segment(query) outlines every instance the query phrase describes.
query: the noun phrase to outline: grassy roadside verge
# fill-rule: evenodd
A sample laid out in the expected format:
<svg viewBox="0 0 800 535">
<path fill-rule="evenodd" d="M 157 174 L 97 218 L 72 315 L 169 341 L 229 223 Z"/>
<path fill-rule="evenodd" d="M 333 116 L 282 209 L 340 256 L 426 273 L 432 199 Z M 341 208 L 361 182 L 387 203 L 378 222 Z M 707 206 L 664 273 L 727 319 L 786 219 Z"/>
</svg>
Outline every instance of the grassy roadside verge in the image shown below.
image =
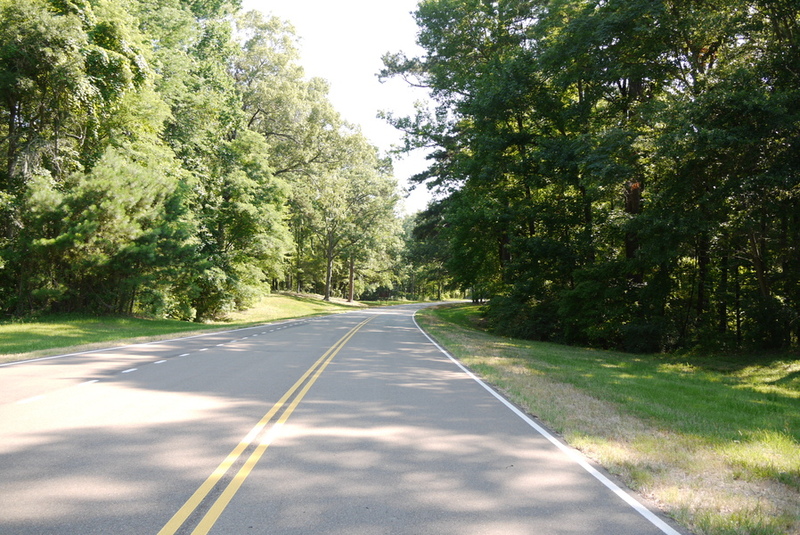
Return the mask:
<svg viewBox="0 0 800 535">
<path fill-rule="evenodd" d="M 93 317 L 81 315 L 60 315 L 43 317 L 36 321 L 0 324 L 0 363 L 23 360 L 68 352 L 84 351 L 104 347 L 169 338 L 178 335 L 188 335 L 215 330 L 226 330 L 286 319 L 352 310 L 352 306 L 334 302 L 325 302 L 310 296 L 301 296 L 274 294 L 263 298 L 249 310 L 230 314 L 225 321 L 201 324 L 171 320 L 159 320 L 124 317 Z"/>
<path fill-rule="evenodd" d="M 495 337 L 474 328 L 479 314 L 477 306 L 458 306 L 422 310 L 417 316 L 419 323 L 468 367 L 598 462 L 694 532 L 706 535 L 775 535 L 800 533 L 800 360 L 775 360 L 749 366 L 737 366 L 735 362 L 708 359 L 691 364 L 676 358 L 631 355 Z"/>
</svg>

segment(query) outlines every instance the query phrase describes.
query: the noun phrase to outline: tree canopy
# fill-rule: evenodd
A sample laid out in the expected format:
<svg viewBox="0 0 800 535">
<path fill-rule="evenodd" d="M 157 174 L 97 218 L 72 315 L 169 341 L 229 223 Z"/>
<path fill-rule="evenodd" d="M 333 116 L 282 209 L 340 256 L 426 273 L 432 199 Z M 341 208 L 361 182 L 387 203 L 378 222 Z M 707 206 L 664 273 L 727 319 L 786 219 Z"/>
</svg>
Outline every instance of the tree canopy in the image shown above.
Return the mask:
<svg viewBox="0 0 800 535">
<path fill-rule="evenodd" d="M 689 2 L 674 0 L 498 0 L 422 0 L 415 14 L 424 55 L 410 58 L 398 53 L 385 56 L 383 76 L 398 76 L 429 89 L 435 105 L 411 117 L 389 117 L 406 134 L 406 148 L 433 147 L 429 169 L 416 178 L 442 191 L 437 232 L 448 236 L 447 268 L 456 283 L 492 295 L 488 316 L 496 331 L 537 339 L 648 351 L 691 346 L 781 348 L 800 344 L 800 82 L 800 5 L 782 0 Z"/>
<path fill-rule="evenodd" d="M 375 263 L 395 249 L 400 230 L 396 224 L 397 187 L 390 166 L 356 129 L 344 122 L 328 100 L 326 81 L 307 77 L 300 66 L 294 31 L 288 23 L 253 12 L 242 12 L 237 2 L 226 0 L 0 0 L 0 214 L 0 312 L 18 315 L 49 311 L 164 315 L 201 321 L 245 305 L 272 287 L 342 295 L 357 271 L 361 289 L 387 281 Z"/>
</svg>

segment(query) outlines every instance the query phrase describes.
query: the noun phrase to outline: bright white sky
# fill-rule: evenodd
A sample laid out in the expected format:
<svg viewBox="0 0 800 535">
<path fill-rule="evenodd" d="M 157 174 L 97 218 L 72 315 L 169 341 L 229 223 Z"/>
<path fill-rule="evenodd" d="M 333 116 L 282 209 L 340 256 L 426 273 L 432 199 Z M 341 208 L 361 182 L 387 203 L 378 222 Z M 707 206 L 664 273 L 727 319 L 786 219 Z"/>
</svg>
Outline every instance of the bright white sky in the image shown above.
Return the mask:
<svg viewBox="0 0 800 535">
<path fill-rule="evenodd" d="M 365 136 L 384 153 L 400 142 L 401 134 L 381 119 L 375 118 L 379 110 L 391 111 L 400 116 L 412 114 L 415 100 L 424 100 L 426 95 L 422 90 L 412 88 L 397 78 L 380 84 L 376 75 L 382 67 L 381 57 L 384 53 L 402 51 L 411 56 L 419 55 L 421 50 L 416 44 L 417 27 L 411 14 L 416 8 L 417 0 L 243 0 L 244 10 L 257 9 L 267 15 L 274 15 L 292 23 L 300 40 L 301 62 L 308 77 L 322 77 L 330 83 L 330 101 L 348 122 L 360 125 Z M 395 158 L 394 166 L 396 178 L 405 187 L 407 178 L 427 167 L 423 153 Z M 411 213 L 424 209 L 430 195 L 423 185 L 417 188 L 405 202 L 406 213 Z"/>
</svg>

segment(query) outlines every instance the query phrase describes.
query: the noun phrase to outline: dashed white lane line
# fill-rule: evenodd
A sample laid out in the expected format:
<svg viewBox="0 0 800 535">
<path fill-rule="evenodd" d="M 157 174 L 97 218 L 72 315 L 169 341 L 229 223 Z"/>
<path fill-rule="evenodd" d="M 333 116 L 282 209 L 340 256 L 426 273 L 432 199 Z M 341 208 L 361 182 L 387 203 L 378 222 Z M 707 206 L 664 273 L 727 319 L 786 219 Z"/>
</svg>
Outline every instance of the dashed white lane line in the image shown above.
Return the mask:
<svg viewBox="0 0 800 535">
<path fill-rule="evenodd" d="M 93 354 L 133 347 L 153 345 L 179 341 L 181 342 L 192 339 L 216 335 L 228 334 L 246 330 L 252 330 L 258 328 L 263 328 L 263 326 L 255 326 L 227 331 L 207 333 L 197 335 L 157 341 L 138 344 L 133 344 L 114 347 L 65 354 L 20 361 L 4 363 L 0 364 L 0 368 L 11 366 L 32 364 L 32 363 L 88 354 Z M 298 325 L 310 322 L 308 321 L 303 322 L 295 321 L 282 328 L 286 328 L 293 325 Z M 181 356 L 188 356 L 188 354 L 180 355 Z"/>
<path fill-rule="evenodd" d="M 31 397 L 21 400 L 17 401 L 16 404 L 25 404 L 33 402 L 38 400 L 44 398 L 44 395 L 39 395 Z"/>
<path fill-rule="evenodd" d="M 27 404 L 44 398 L 46 395 L 38 395 L 17 401 L 16 404 Z M 284 327 L 279 327 L 266 331 L 262 331 L 260 334 L 266 334 L 287 328 L 289 326 L 282 326 Z M 97 379 L 82 382 L 76 386 L 83 386 L 93 384 L 100 381 Z M 120 372 L 124 374 L 130 373 L 138 370 L 138 368 L 131 368 Z M 166 362 L 166 358 L 152 363 L 155 364 L 161 364 Z M 184 353 L 177 356 L 179 357 L 186 357 L 191 355 L 191 353 Z M 251 337 L 257 337 L 258 334 L 254 334 L 250 336 L 239 339 L 244 340 Z M 209 348 L 202 348 L 198 350 L 200 352 L 209 350 Z M 223 343 L 221 344 L 217 344 L 217 347 L 226 345 Z"/>
<path fill-rule="evenodd" d="M 38 395 L 17 401 L 16 404 L 25 404 L 37 401 L 44 398 L 46 395 Z M 260 334 L 266 334 L 287 328 L 287 326 L 279 327 L 266 331 L 262 331 Z M 93 384 L 99 382 L 99 380 L 96 379 L 83 382 L 76 386 L 83 386 Z M 120 372 L 124 374 L 130 373 L 138 370 L 138 368 L 131 368 Z M 155 362 L 152 364 L 161 364 L 166 362 L 166 358 Z M 191 353 L 184 353 L 177 356 L 179 357 L 186 357 L 191 355 Z M 258 336 L 258 333 L 250 336 L 239 339 L 244 340 L 248 338 Z M 204 348 L 197 350 L 200 352 L 209 350 L 209 348 Z M 226 345 L 224 344 L 217 344 L 217 347 Z"/>
</svg>

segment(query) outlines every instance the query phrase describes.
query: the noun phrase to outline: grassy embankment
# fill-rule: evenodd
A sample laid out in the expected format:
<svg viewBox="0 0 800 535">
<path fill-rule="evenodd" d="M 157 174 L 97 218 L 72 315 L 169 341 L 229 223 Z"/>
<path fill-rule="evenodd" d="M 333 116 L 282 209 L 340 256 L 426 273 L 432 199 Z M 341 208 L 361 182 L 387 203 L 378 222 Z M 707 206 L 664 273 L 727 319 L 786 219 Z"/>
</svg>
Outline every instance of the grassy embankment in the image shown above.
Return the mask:
<svg viewBox="0 0 800 535">
<path fill-rule="evenodd" d="M 479 330 L 480 313 L 478 306 L 459 306 L 425 310 L 418 314 L 419 323 L 466 365 L 568 441 L 696 533 L 714 535 L 771 535 L 800 533 L 800 361 L 790 355 L 766 357 L 755 363 L 735 358 L 638 355 L 586 349 L 496 337 Z"/>
<path fill-rule="evenodd" d="M 212 330 L 224 330 L 292 318 L 352 310 L 353 306 L 338 302 L 327 302 L 311 297 L 274 294 L 265 297 L 255 306 L 247 311 L 232 313 L 223 321 L 202 324 L 172 320 L 160 320 L 125 317 L 96 317 L 81 315 L 63 315 L 45 316 L 33 321 L 0 323 L 0 363 L 22 360 L 67 352 L 73 352 L 136 342 L 141 342 L 173 337 L 177 334 L 185 335 Z"/>
</svg>

